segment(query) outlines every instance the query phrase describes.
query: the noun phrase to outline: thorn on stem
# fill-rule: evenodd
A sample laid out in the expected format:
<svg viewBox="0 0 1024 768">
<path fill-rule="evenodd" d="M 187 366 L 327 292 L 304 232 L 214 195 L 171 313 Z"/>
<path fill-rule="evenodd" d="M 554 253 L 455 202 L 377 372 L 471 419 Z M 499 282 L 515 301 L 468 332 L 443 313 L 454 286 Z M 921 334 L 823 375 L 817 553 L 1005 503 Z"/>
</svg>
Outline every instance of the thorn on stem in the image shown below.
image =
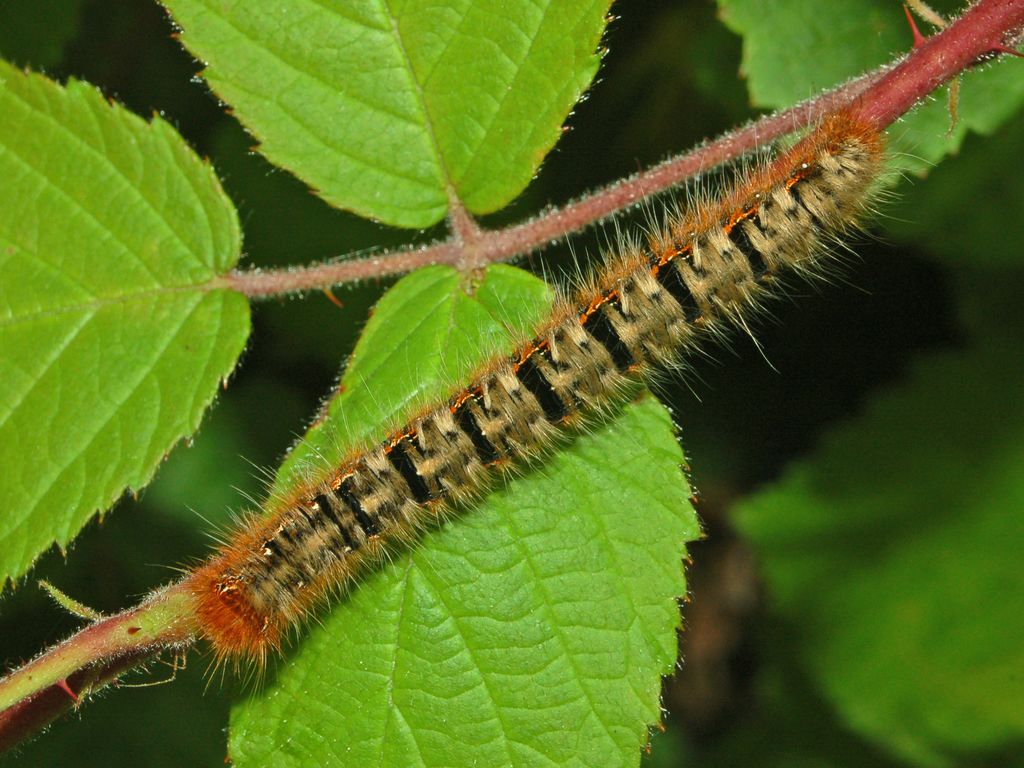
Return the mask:
<svg viewBox="0 0 1024 768">
<path fill-rule="evenodd" d="M 923 45 L 927 39 L 920 31 L 908 5 L 904 4 L 904 11 L 913 36 L 913 49 L 917 49 Z"/>
<path fill-rule="evenodd" d="M 79 705 L 81 702 L 79 698 L 71 688 L 68 683 L 66 678 L 60 680 L 55 684 L 73 700 L 76 705 Z"/>
<path fill-rule="evenodd" d="M 1024 58 L 1024 53 L 1021 52 L 1011 47 L 1001 44 L 999 44 L 990 49 L 990 53 L 997 55 L 1002 54 L 1009 55 L 1020 58 Z"/>
<path fill-rule="evenodd" d="M 334 305 L 340 309 L 343 309 L 343 305 L 341 301 L 335 296 L 330 288 L 326 287 L 321 290 L 325 295 Z"/>
</svg>

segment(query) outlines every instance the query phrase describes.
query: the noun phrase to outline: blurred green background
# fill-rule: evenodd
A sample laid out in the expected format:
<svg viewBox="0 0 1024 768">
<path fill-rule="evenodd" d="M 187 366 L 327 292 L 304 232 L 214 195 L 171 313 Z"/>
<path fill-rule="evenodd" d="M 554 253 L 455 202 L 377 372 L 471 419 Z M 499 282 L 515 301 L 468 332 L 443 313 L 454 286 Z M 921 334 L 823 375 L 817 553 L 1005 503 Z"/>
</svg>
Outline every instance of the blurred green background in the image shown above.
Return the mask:
<svg viewBox="0 0 1024 768">
<path fill-rule="evenodd" d="M 733 527 L 735 506 L 799 459 L 815 457 L 824 435 L 841 423 L 893 426 L 863 415 L 879 394 L 905 385 L 922 355 L 955 353 L 998 338 L 1000 355 L 1019 356 L 1024 329 L 1021 317 L 1024 122 L 1017 115 L 991 137 L 969 136 L 959 156 L 943 162 L 927 180 L 903 179 L 839 275 L 828 283 L 794 288 L 758 329 L 758 345 L 743 337 L 656 388 L 674 413 L 690 462 L 708 538 L 694 546 L 680 670 L 665 686 L 666 730 L 653 735 L 650 766 L 787 765 L 893 766 L 907 764 L 1024 765 L 1024 750 L 1011 728 L 939 757 L 889 744 L 826 694 L 819 669 L 803 655 L 801 619 L 763 578 L 764 519 L 752 505 L 752 542 Z M 27 581 L 0 601 L 0 661 L 12 667 L 77 626 L 34 585 L 42 577 L 102 612 L 121 610 L 208 551 L 211 531 L 262 493 L 264 467 L 271 470 L 314 417 L 374 303 L 391 281 L 336 288 L 340 309 L 321 294 L 256 305 L 252 338 L 241 366 L 190 445 L 177 448 L 139 499 L 124 499 L 102 520 L 89 525 L 69 552 L 47 554 Z M 216 167 L 242 216 L 247 264 L 265 267 L 307 263 L 357 251 L 442 238 L 443 231 L 409 232 L 389 229 L 328 208 L 293 178 L 250 152 L 252 141 L 195 76 L 200 66 L 175 42 L 165 13 L 151 0 L 4 0 L 0 5 L 0 54 L 61 80 L 72 76 L 89 81 L 142 116 L 160 112 Z M 609 51 L 592 91 L 567 121 L 570 128 L 521 198 L 485 225 L 515 221 L 638 170 L 754 116 L 740 70 L 741 40 L 721 23 L 712 2 L 622 2 L 604 39 Z M 206 680 L 207 659 L 195 655 L 173 683 L 110 691 L 2 763 L 32 765 L 223 765 L 228 703 L 245 691 L 229 678 Z M 949 392 L 969 399 L 973 424 L 998 423 L 1022 395 L 1019 361 L 983 367 L 987 385 Z M 601 252 L 611 230 L 600 230 L 531 258 L 527 265 L 557 279 Z M 934 397 L 935 419 L 964 405 L 922 386 L 921 398 Z M 854 537 L 827 546 L 871 549 L 891 532 L 882 524 L 875 540 Z M 163 664 L 125 682 L 161 682 L 172 674 Z M 1004 584 L 1015 600 L 1023 588 L 1018 577 Z M 957 482 L 968 488 L 974 479 L 967 467 Z M 1010 495 L 1005 515 L 1021 513 Z M 927 508 L 915 524 L 930 525 Z"/>
</svg>

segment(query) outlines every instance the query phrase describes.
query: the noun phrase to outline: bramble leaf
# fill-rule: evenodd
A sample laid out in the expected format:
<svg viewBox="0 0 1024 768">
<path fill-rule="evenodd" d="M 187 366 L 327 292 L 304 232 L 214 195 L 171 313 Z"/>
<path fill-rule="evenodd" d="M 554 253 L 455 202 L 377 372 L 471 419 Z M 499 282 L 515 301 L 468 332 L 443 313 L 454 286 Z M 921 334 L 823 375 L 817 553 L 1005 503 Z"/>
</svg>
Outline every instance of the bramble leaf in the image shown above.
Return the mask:
<svg viewBox="0 0 1024 768">
<path fill-rule="evenodd" d="M 1019 245 L 1024 241 L 1024 219 L 1012 212 L 1024 209 L 1024 174 L 1006 171 L 1014 166 L 1024 150 L 1024 119 L 1017 118 L 989 138 L 968 137 L 961 152 L 945 161 L 929 175 L 928 180 L 905 185 L 901 193 L 885 211 L 884 223 L 888 232 L 901 242 L 939 258 L 953 268 L 983 268 L 1020 269 L 1024 262 L 1024 253 Z"/>
<path fill-rule="evenodd" d="M 230 753 L 237 765 L 321 766 L 326 765 L 636 765 L 650 725 L 659 719 L 660 678 L 674 667 L 679 619 L 677 599 L 686 592 L 681 560 L 698 530 L 669 416 L 647 395 L 497 489 L 457 519 L 426 535 L 413 553 L 400 553 L 314 626 L 264 691 L 234 709 Z M 539 280 L 509 267 L 495 266 L 481 282 L 467 283 L 452 269 L 440 267 L 420 271 L 399 282 L 378 304 L 342 381 L 343 390 L 282 471 L 285 482 L 308 471 L 309 462 L 331 464 L 370 430 L 379 438 L 412 403 L 443 393 L 489 351 L 545 315 L 550 290 Z"/>
<path fill-rule="evenodd" d="M 814 458 L 795 467 L 775 486 L 741 504 L 737 523 L 757 546 L 777 610 L 791 622 L 806 667 L 849 726 L 902 757 L 927 766 L 952 765 L 966 752 L 995 752 L 1018 743 L 1024 735 L 1024 688 L 1019 671 L 1024 663 L 1024 591 L 1020 583 L 1021 509 L 1024 505 L 1024 406 L 1018 392 L 1024 372 L 1017 333 L 980 336 L 969 350 L 936 354 L 920 364 L 909 382 L 875 399 L 861 418 L 831 435 Z"/>
<path fill-rule="evenodd" d="M 236 264 L 241 247 L 236 215 L 210 167 L 197 158 L 168 124 L 158 118 L 149 123 L 106 101 L 94 88 L 74 81 L 63 88 L 41 76 L 23 73 L 0 61 L 0 319 L 0 365 L 4 383 L 0 397 L 0 583 L 21 575 L 47 546 L 67 544 L 94 513 L 108 508 L 126 488 L 137 490 L 147 483 L 159 462 L 178 440 L 194 432 L 219 383 L 230 373 L 248 334 L 248 303 L 239 293 L 211 288 L 210 281 Z"/>
<path fill-rule="evenodd" d="M 596 51 L 609 5 L 608 0 L 455 2 L 438 4 L 427 0 L 281 3 L 262 0 L 230 5 L 216 0 L 163 0 L 183 29 L 182 42 L 205 63 L 204 78 L 255 136 L 265 157 L 296 174 L 331 204 L 396 226 L 425 227 L 440 221 L 454 198 L 478 215 L 500 209 L 522 191 L 560 135 L 563 122 L 596 73 L 600 59 Z"/>
</svg>

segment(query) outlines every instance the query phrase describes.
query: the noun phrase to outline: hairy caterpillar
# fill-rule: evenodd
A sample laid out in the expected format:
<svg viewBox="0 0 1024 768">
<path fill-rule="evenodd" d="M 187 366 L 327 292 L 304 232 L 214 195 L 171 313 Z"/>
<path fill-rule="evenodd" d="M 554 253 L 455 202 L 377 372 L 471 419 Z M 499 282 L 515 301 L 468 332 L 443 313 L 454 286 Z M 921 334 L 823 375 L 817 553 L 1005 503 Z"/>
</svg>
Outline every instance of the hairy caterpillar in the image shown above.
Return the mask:
<svg viewBox="0 0 1024 768">
<path fill-rule="evenodd" d="M 671 217 L 644 243 L 610 257 L 589 286 L 556 304 L 549 320 L 512 355 L 491 360 L 461 389 L 421 412 L 379 444 L 353 454 L 319 480 L 306 485 L 266 515 L 240 528 L 213 558 L 192 573 L 187 582 L 195 601 L 200 630 L 219 656 L 261 659 L 280 645 L 282 633 L 368 561 L 377 560 L 391 542 L 408 540 L 414 532 L 434 522 L 451 501 L 466 501 L 484 490 L 498 469 L 543 451 L 557 435 L 617 399 L 625 384 L 739 323 L 761 302 L 780 272 L 813 272 L 827 244 L 856 224 L 881 165 L 882 143 L 878 132 L 842 114 L 829 118 L 801 142 L 712 201 Z"/>
</svg>

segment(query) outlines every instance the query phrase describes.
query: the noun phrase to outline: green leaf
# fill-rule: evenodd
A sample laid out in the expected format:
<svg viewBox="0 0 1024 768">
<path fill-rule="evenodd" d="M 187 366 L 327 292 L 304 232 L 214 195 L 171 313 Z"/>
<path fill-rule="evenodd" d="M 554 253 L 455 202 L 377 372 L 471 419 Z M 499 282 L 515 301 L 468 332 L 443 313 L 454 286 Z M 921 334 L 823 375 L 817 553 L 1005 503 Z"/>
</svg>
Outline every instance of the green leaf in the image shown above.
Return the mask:
<svg viewBox="0 0 1024 768">
<path fill-rule="evenodd" d="M 522 191 L 560 135 L 562 122 L 593 78 L 600 60 L 595 50 L 604 27 L 609 0 L 441 2 L 422 0 L 281 3 L 265 0 L 229 4 L 217 0 L 163 0 L 183 30 L 183 43 L 206 64 L 205 78 L 261 143 L 260 152 L 313 186 L 329 203 L 396 226 L 423 227 L 440 221 L 454 198 L 475 214 L 500 209 Z"/>
<path fill-rule="evenodd" d="M 966 351 L 934 355 L 918 366 L 910 381 L 870 403 L 864 416 L 829 437 L 814 459 L 791 470 L 779 484 L 742 504 L 736 523 L 756 544 L 776 608 L 799 633 L 798 649 L 818 684 L 842 716 L 855 729 L 900 756 L 923 765 L 951 765 L 966 751 L 996 751 L 1024 739 L 1024 644 L 1024 590 L 1020 576 L 1020 554 L 1024 533 L 1024 400 L 1019 396 L 1024 369 L 1019 332 L 985 337 Z"/>
<path fill-rule="evenodd" d="M 1019 119 L 1008 124 L 995 136 L 982 140 L 969 136 L 960 155 L 949 159 L 929 175 L 926 183 L 904 186 L 904 192 L 886 209 L 885 228 L 901 241 L 911 246 L 925 249 L 953 267 L 993 267 L 1017 269 L 1024 265 L 1021 244 L 1024 240 L 1024 218 L 1012 212 L 1024 210 L 1024 174 L 1007 170 L 1017 167 L 1024 148 L 1024 120 Z"/>
<path fill-rule="evenodd" d="M 786 2 L 765 2 L 761 0 L 717 0 L 725 23 L 744 38 L 742 69 L 748 80 L 751 97 L 757 107 L 784 108 L 887 62 L 910 49 L 913 38 L 900 4 L 884 0 L 790 0 Z M 944 95 L 918 106 L 913 113 L 889 130 L 893 167 L 923 173 L 949 153 L 955 153 L 970 130 L 989 135 L 1024 103 L 1024 81 L 1016 67 L 1002 63 L 965 74 L 960 91 L 959 122 L 951 133 L 947 101 Z M 951 12 L 963 8 L 963 3 L 934 3 L 940 11 Z"/>
<path fill-rule="evenodd" d="M 427 268 L 396 284 L 378 304 L 351 357 L 339 390 L 328 406 L 326 419 L 314 424 L 281 465 L 275 490 L 286 494 L 289 487 L 325 465 L 340 462 L 344 455 L 338 445 L 359 445 L 374 437 L 382 438 L 382 425 L 399 427 L 398 417 L 449 393 L 470 375 L 475 363 L 509 347 L 509 333 L 524 334 L 543 318 L 554 296 L 547 285 L 521 270 L 494 264 L 488 271 L 489 279 L 475 285 L 456 271 L 445 267 Z M 408 370 L 407 375 L 394 375 L 396 364 Z"/>
<path fill-rule="evenodd" d="M 211 168 L 194 155 L 168 124 L 156 118 L 151 124 L 106 101 L 93 87 L 72 81 L 65 89 L 40 76 L 21 73 L 0 61 L 0 324 L 0 363 L 4 384 L 0 397 L 0 581 L 21 575 L 47 546 L 67 544 L 96 510 L 106 509 L 127 488 L 140 489 L 175 442 L 193 432 L 219 384 L 232 369 L 248 333 L 248 304 L 240 294 L 212 288 L 210 282 L 236 263 L 240 248 L 237 219 Z"/>
<path fill-rule="evenodd" d="M 326 766 L 638 764 L 648 725 L 659 720 L 660 678 L 674 666 L 679 613 L 676 599 L 686 591 L 680 560 L 699 531 L 679 466 L 682 461 L 669 416 L 646 396 L 493 491 L 487 498 L 373 575 L 318 623 L 277 671 L 274 682 L 233 711 L 230 752 L 237 765 Z M 282 469 L 282 483 L 292 482 L 309 461 L 334 462 L 370 431 L 376 439 L 415 404 L 445 391 L 487 354 L 544 315 L 551 301 L 546 285 L 517 269 L 491 266 L 482 282 L 466 283 L 453 269 L 438 267 L 420 271 L 397 283 L 376 309 L 342 381 L 342 392 Z"/>
</svg>

